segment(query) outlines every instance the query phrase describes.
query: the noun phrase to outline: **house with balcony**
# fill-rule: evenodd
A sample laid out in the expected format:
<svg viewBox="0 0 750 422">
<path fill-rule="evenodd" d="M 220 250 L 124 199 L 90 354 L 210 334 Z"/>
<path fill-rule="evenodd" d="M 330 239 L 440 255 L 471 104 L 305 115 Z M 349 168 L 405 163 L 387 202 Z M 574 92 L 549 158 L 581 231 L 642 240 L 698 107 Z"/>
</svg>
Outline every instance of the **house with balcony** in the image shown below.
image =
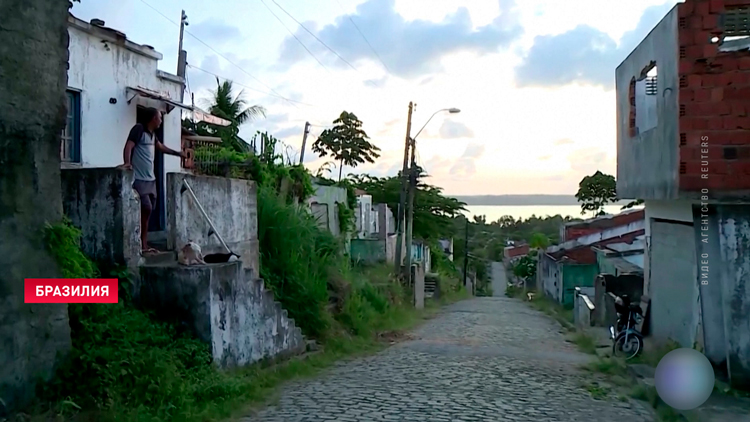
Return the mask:
<svg viewBox="0 0 750 422">
<path fill-rule="evenodd" d="M 616 69 L 617 133 L 617 193 L 620 198 L 639 198 L 645 201 L 644 293 L 651 298 L 651 331 L 656 340 L 675 340 L 684 347 L 700 346 L 718 370 L 728 375 L 732 385 L 750 389 L 750 195 L 750 0 L 724 1 L 688 0 L 676 5 Z"/>
</svg>

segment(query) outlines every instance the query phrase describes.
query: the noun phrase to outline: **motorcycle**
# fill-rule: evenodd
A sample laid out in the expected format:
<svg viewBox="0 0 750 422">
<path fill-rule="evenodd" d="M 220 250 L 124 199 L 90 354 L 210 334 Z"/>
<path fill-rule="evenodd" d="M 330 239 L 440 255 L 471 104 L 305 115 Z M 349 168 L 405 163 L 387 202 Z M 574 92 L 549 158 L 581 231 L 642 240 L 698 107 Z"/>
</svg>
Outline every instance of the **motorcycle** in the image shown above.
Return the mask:
<svg viewBox="0 0 750 422">
<path fill-rule="evenodd" d="M 638 325 L 643 319 L 643 313 L 641 307 L 637 304 L 632 304 L 628 296 L 624 295 L 622 297 L 618 297 L 615 302 L 615 309 L 618 315 L 618 318 L 615 326 L 610 326 L 610 336 L 613 342 L 613 356 L 624 356 L 627 361 L 641 354 L 644 346 L 643 336 L 638 329 Z"/>
</svg>

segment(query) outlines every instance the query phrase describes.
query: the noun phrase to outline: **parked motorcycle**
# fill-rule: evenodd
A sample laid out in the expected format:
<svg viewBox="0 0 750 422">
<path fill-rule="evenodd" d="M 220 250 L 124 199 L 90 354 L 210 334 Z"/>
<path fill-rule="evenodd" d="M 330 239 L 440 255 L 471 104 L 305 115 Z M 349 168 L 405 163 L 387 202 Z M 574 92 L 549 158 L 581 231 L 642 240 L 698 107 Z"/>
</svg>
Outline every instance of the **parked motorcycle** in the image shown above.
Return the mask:
<svg viewBox="0 0 750 422">
<path fill-rule="evenodd" d="M 641 307 L 637 304 L 632 304 L 629 297 L 626 294 L 621 297 L 618 297 L 615 302 L 615 309 L 618 315 L 616 325 L 610 327 L 610 335 L 613 342 L 613 355 L 623 357 L 627 360 L 631 359 L 642 353 L 644 345 L 643 337 L 638 329 L 638 325 L 643 319 L 643 315 Z"/>
</svg>

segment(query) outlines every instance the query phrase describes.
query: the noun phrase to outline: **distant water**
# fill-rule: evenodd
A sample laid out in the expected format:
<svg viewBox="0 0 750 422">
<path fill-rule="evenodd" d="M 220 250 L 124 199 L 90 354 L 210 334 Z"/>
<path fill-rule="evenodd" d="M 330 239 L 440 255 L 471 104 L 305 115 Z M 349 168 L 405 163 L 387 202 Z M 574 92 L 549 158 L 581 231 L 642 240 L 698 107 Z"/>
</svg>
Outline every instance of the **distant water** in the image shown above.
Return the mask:
<svg viewBox="0 0 750 422">
<path fill-rule="evenodd" d="M 547 206 L 543 205 L 535 206 L 531 205 L 519 206 L 474 206 L 468 205 L 466 214 L 470 216 L 480 215 L 485 215 L 487 223 L 495 221 L 506 215 L 510 215 L 516 219 L 527 219 L 534 215 L 538 217 L 542 217 L 558 215 L 584 219 L 592 217 L 591 213 L 584 215 L 581 214 L 581 209 L 579 205 L 557 205 Z M 604 207 L 605 212 L 609 214 L 616 214 L 621 212 L 622 205 L 612 205 Z"/>
</svg>

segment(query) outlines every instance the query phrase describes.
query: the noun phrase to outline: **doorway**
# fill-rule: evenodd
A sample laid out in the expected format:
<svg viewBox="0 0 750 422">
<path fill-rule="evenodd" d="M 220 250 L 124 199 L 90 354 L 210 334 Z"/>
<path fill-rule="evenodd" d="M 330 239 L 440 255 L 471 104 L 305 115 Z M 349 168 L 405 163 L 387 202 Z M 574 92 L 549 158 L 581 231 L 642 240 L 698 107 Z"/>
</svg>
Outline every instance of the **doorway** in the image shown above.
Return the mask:
<svg viewBox="0 0 750 422">
<path fill-rule="evenodd" d="M 164 154 L 156 148 L 154 158 L 154 172 L 156 179 L 156 187 L 157 197 L 156 206 L 150 218 L 148 227 L 149 233 L 158 232 L 165 230 L 166 212 L 165 202 L 164 173 Z M 145 107 L 137 106 L 137 122 L 144 122 L 144 117 Z M 157 138 L 163 142 L 164 136 L 163 123 L 155 132 Z"/>
</svg>

